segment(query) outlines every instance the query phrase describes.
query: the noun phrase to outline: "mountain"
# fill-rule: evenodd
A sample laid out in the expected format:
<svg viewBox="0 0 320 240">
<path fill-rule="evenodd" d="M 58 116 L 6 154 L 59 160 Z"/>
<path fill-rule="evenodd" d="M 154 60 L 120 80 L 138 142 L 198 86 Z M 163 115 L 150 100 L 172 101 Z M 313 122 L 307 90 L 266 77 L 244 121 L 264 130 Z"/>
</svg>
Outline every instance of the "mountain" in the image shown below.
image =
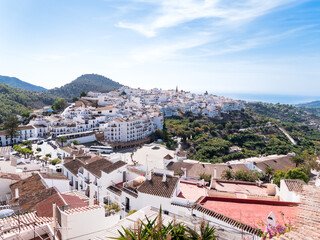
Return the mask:
<svg viewBox="0 0 320 240">
<path fill-rule="evenodd" d="M 103 76 L 96 74 L 86 74 L 79 77 L 70 83 L 63 86 L 59 88 L 56 88 L 48 90 L 48 94 L 49 93 L 55 96 L 65 98 L 69 100 L 70 100 L 74 97 L 79 97 L 79 96 L 82 91 L 87 91 L 85 92 L 92 91 L 109 92 L 115 90 L 116 90 L 122 86 L 121 84 Z"/>
<path fill-rule="evenodd" d="M 320 101 L 312 101 L 312 102 L 297 104 L 297 106 L 305 107 L 310 108 L 320 108 Z"/>
<path fill-rule="evenodd" d="M 5 119 L 13 114 L 21 114 L 24 112 L 29 111 L 33 109 L 40 108 L 47 105 L 52 105 L 56 98 L 46 92 L 32 91 L 23 90 L 19 88 L 15 88 L 0 82 L 0 123 L 2 123 Z"/>
<path fill-rule="evenodd" d="M 3 83 L 8 85 L 14 87 L 26 90 L 35 91 L 46 91 L 46 89 L 42 87 L 31 84 L 23 81 L 17 78 L 13 77 L 4 76 L 0 76 L 0 83 Z"/>
</svg>

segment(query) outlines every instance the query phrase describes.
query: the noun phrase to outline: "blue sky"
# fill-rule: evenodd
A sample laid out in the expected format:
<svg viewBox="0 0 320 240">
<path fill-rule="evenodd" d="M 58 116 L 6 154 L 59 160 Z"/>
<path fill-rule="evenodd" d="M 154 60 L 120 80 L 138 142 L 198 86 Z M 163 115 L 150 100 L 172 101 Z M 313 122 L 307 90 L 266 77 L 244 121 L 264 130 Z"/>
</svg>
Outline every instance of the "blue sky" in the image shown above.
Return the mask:
<svg viewBox="0 0 320 240">
<path fill-rule="evenodd" d="M 85 73 L 98 73 L 129 86 L 147 88 L 175 88 L 176 84 L 181 89 L 196 91 L 268 94 L 293 94 L 317 96 L 320 86 L 320 1 L 268 0 L 100 0 L 0 0 L 0 75 L 14 76 L 28 82 L 50 88 L 62 85 Z"/>
</svg>

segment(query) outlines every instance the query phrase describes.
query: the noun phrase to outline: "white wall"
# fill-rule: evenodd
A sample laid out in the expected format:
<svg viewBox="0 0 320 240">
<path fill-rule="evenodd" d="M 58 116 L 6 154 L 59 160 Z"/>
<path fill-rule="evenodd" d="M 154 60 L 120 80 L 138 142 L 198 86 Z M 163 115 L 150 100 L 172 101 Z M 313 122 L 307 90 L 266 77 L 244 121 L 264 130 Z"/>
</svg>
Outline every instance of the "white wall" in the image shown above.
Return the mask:
<svg viewBox="0 0 320 240">
<path fill-rule="evenodd" d="M 285 180 L 281 180 L 280 183 L 280 197 L 282 201 L 295 202 L 300 202 L 300 196 L 298 195 L 294 192 L 289 191 L 288 187 L 287 186 L 284 181 Z"/>
<path fill-rule="evenodd" d="M 116 215 L 105 217 L 105 211 L 103 207 L 84 212 L 73 214 L 67 214 L 61 211 L 61 219 L 62 227 L 61 231 L 62 235 L 62 239 L 69 239 L 86 240 L 91 239 L 96 236 L 101 235 L 101 232 L 105 230 L 106 228 L 111 226 L 117 223 L 120 219 L 120 215 Z"/>
<path fill-rule="evenodd" d="M 61 193 L 70 191 L 69 179 L 52 179 L 41 177 L 43 176 L 39 173 L 38 173 L 42 180 L 49 188 L 52 187 L 56 187 Z"/>
</svg>

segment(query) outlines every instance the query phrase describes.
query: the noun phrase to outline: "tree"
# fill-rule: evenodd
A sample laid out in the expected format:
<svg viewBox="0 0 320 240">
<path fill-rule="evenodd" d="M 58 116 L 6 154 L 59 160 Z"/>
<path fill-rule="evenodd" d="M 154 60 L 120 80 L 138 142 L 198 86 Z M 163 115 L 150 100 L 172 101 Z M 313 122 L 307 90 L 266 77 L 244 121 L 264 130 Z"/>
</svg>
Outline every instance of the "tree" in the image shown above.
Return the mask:
<svg viewBox="0 0 320 240">
<path fill-rule="evenodd" d="M 79 98 L 78 97 L 74 97 L 73 99 L 72 97 L 72 102 L 75 102 L 79 100 Z"/>
<path fill-rule="evenodd" d="M 19 121 L 17 117 L 15 116 L 10 116 L 4 123 L 4 129 L 6 130 L 6 134 L 10 136 L 10 145 L 13 146 L 13 138 L 17 136 L 18 135 L 17 130 L 18 132 L 19 122 Z"/>
<path fill-rule="evenodd" d="M 81 91 L 80 94 L 80 99 L 82 97 L 86 97 L 87 96 L 87 92 L 83 91 Z"/>
<path fill-rule="evenodd" d="M 274 169 L 269 166 L 268 165 L 265 169 L 265 173 L 268 179 L 268 182 L 270 182 L 270 180 L 274 172 Z"/>
<path fill-rule="evenodd" d="M 64 143 L 68 142 L 67 141 L 67 137 L 63 136 L 59 137 L 57 140 L 57 142 L 60 142 L 63 148 Z"/>
<path fill-rule="evenodd" d="M 231 130 L 232 128 L 233 127 L 231 122 L 227 122 L 225 126 L 225 128 Z"/>
<path fill-rule="evenodd" d="M 296 169 L 292 169 L 285 171 L 287 170 L 282 170 L 276 171 L 273 178 L 273 182 L 277 185 L 280 186 L 280 181 L 283 179 L 292 179 L 301 180 L 307 183 L 309 182 L 309 178 L 305 172 L 302 169 L 298 168 L 294 168 Z"/>
<path fill-rule="evenodd" d="M 233 171 L 229 169 L 226 169 L 222 174 L 221 178 L 226 180 L 230 180 L 234 179 L 235 176 L 234 175 Z"/>
<path fill-rule="evenodd" d="M 54 102 L 52 106 L 53 110 L 61 111 L 62 110 L 67 106 L 67 101 L 63 98 L 61 98 L 59 99 Z"/>
</svg>

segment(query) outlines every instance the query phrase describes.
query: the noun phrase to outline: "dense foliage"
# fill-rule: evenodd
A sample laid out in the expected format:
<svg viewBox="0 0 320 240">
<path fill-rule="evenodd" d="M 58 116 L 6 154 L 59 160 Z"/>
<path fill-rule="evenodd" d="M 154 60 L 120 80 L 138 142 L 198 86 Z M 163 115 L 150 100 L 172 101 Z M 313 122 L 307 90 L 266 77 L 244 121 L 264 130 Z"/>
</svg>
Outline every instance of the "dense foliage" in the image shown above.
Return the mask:
<svg viewBox="0 0 320 240">
<path fill-rule="evenodd" d="M 94 91 L 107 92 L 111 91 L 116 90 L 122 86 L 122 85 L 110 79 L 100 75 L 96 74 L 86 74 L 79 77 L 70 83 L 63 86 L 59 88 L 55 88 L 47 91 L 52 95 L 57 96 L 61 98 L 64 98 L 71 101 L 74 97 L 78 97 L 84 91 L 88 92 L 89 91 Z"/>
<path fill-rule="evenodd" d="M 221 119 L 212 119 L 188 113 L 179 117 L 166 118 L 165 123 L 165 127 L 163 131 L 158 131 L 156 136 L 164 140 L 165 144 L 172 149 L 176 146 L 173 137 L 180 137 L 182 140 L 182 145 L 183 149 L 188 151 L 189 158 L 206 162 L 224 162 L 235 159 L 240 159 L 262 155 L 287 154 L 294 151 L 299 157 L 305 149 L 312 155 L 316 150 L 320 150 L 320 131 L 308 123 L 307 119 L 314 121 L 320 120 L 317 116 L 313 116 L 298 108 L 288 105 L 258 103 L 250 105 L 245 111 L 234 111 L 229 114 L 223 114 Z M 282 128 L 293 137 L 297 144 L 292 144 L 282 131 Z"/>
<path fill-rule="evenodd" d="M 55 99 L 56 98 L 44 92 L 37 92 L 24 90 L 12 87 L 2 83 L 0 83 L 0 124 L 7 118 L 15 114 L 19 114 L 20 115 L 31 110 L 35 108 L 42 108 L 43 106 L 50 105 L 54 102 Z"/>
<path fill-rule="evenodd" d="M 46 89 L 42 87 L 31 84 L 20 80 L 20 79 L 13 77 L 4 76 L 0 76 L 0 83 L 3 83 L 13 87 L 18 88 L 25 90 L 34 91 L 46 91 Z"/>
<path fill-rule="evenodd" d="M 53 110 L 60 111 L 64 109 L 67 105 L 68 104 L 66 100 L 63 98 L 59 98 L 61 99 L 58 99 L 53 103 L 52 108 Z"/>
<path fill-rule="evenodd" d="M 280 186 L 280 181 L 283 179 L 294 179 L 301 180 L 307 183 L 309 182 L 309 178 L 307 174 L 301 169 L 300 168 L 296 168 L 294 169 L 284 170 L 280 170 L 276 171 L 273 177 L 273 181 L 276 185 Z"/>
</svg>

